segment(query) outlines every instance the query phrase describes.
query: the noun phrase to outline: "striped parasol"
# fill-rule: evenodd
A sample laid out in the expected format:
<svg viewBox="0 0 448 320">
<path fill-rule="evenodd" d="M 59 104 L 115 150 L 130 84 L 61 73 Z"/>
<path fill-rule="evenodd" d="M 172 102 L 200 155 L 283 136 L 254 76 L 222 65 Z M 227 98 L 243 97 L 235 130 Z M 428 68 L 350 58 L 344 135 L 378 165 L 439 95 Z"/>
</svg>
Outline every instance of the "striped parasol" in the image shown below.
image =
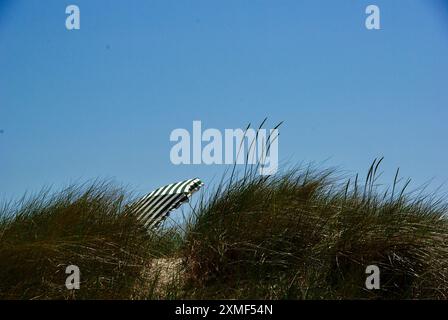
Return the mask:
<svg viewBox="0 0 448 320">
<path fill-rule="evenodd" d="M 171 211 L 179 207 L 184 203 L 188 201 L 192 194 L 197 191 L 203 186 L 203 182 L 199 179 L 195 178 L 167 185 L 157 189 L 145 196 L 131 205 L 131 212 L 137 215 L 137 219 L 148 229 L 155 228 L 166 219 Z"/>
</svg>

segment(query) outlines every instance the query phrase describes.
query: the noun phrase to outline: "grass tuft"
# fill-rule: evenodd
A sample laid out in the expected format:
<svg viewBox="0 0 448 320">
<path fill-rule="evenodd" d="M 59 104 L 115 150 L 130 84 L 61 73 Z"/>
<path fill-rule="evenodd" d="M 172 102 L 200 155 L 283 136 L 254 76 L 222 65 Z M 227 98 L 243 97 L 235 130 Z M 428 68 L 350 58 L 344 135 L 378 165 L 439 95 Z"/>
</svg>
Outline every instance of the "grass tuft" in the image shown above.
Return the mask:
<svg viewBox="0 0 448 320">
<path fill-rule="evenodd" d="M 233 177 L 223 184 L 207 199 L 200 201 L 186 238 L 183 255 L 187 260 L 187 285 L 193 298 L 270 299 L 437 298 L 448 298 L 448 221 L 445 215 L 447 211 L 442 202 L 406 193 L 407 182 L 398 192 L 397 177 L 391 191 L 382 193 L 376 183 L 380 160 L 373 162 L 364 185 L 341 181 L 332 170 L 317 171 L 309 168 L 266 177 L 256 175 L 254 170 L 237 179 Z M 377 265 L 380 269 L 381 290 L 365 290 L 367 265 Z"/>
<path fill-rule="evenodd" d="M 155 250 L 149 250 L 154 242 L 142 231 L 134 218 L 123 214 L 126 192 L 107 183 L 95 183 L 87 186 L 70 187 L 54 195 L 46 191 L 27 199 L 23 199 L 17 204 L 3 207 L 0 224 L 0 299 L 111 299 L 126 298 L 130 296 L 144 264 Z M 77 265 L 81 272 L 81 290 L 66 290 L 65 279 L 69 276 L 65 272 L 67 265 Z"/>
</svg>

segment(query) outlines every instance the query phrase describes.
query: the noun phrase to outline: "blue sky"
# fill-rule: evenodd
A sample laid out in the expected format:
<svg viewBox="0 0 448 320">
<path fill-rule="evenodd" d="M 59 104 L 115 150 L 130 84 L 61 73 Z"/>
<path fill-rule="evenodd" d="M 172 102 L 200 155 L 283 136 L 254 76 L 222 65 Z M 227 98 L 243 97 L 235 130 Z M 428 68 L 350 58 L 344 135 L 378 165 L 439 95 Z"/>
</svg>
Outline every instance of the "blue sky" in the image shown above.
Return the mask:
<svg viewBox="0 0 448 320">
<path fill-rule="evenodd" d="M 279 155 L 281 161 L 291 164 L 313 161 L 339 167 L 349 173 L 365 172 L 374 157 L 385 156 L 385 181 L 390 180 L 398 166 L 404 175 L 414 178 L 414 188 L 433 178 L 434 188 L 448 179 L 447 125 L 448 111 L 448 6 L 446 1 L 433 0 L 393 1 L 248 1 L 192 1 L 20 0 L 10 1 L 0 0 L 0 130 L 0 199 L 14 198 L 50 185 L 57 189 L 69 183 L 97 178 L 109 178 L 141 192 L 178 180 L 198 176 L 208 183 L 224 171 L 225 166 L 188 165 L 174 166 L 168 157 L 173 143 L 169 141 L 170 132 L 177 128 L 191 129 L 193 120 L 201 120 L 204 128 L 243 128 L 250 122 L 258 125 L 266 116 L 271 126 L 284 119 L 280 132 Z M 381 30 L 369 31 L 364 27 L 365 7 L 374 3 L 381 8 Z M 77 4 L 81 11 L 81 30 L 69 31 L 65 28 L 65 6 Z"/>
</svg>

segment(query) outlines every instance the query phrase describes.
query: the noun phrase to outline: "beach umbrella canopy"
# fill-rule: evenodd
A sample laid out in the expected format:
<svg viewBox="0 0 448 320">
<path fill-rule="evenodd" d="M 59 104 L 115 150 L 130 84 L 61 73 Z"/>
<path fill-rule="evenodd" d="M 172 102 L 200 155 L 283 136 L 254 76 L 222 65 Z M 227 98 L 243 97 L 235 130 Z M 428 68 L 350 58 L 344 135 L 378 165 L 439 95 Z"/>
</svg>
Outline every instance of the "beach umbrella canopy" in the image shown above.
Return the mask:
<svg viewBox="0 0 448 320">
<path fill-rule="evenodd" d="M 162 222 L 167 218 L 171 211 L 179 207 L 184 203 L 188 201 L 192 194 L 197 191 L 203 186 L 203 182 L 199 179 L 195 178 L 171 184 L 158 188 L 131 205 L 131 212 L 137 215 L 137 219 L 148 229 L 156 228 Z"/>
</svg>

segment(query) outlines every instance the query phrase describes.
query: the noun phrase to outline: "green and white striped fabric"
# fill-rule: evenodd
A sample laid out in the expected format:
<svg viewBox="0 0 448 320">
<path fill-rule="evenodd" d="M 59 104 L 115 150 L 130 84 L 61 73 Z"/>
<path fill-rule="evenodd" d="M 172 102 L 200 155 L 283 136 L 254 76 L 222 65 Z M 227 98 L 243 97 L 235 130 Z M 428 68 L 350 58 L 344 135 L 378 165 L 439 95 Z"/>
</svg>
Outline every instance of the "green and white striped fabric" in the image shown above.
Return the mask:
<svg viewBox="0 0 448 320">
<path fill-rule="evenodd" d="M 149 229 L 157 227 L 162 222 L 166 219 L 171 211 L 179 207 L 189 199 L 193 193 L 197 191 L 203 186 L 203 182 L 199 179 L 195 178 L 167 185 L 157 189 L 140 199 L 131 206 L 131 211 L 137 215 L 137 219 L 147 228 Z"/>
</svg>

